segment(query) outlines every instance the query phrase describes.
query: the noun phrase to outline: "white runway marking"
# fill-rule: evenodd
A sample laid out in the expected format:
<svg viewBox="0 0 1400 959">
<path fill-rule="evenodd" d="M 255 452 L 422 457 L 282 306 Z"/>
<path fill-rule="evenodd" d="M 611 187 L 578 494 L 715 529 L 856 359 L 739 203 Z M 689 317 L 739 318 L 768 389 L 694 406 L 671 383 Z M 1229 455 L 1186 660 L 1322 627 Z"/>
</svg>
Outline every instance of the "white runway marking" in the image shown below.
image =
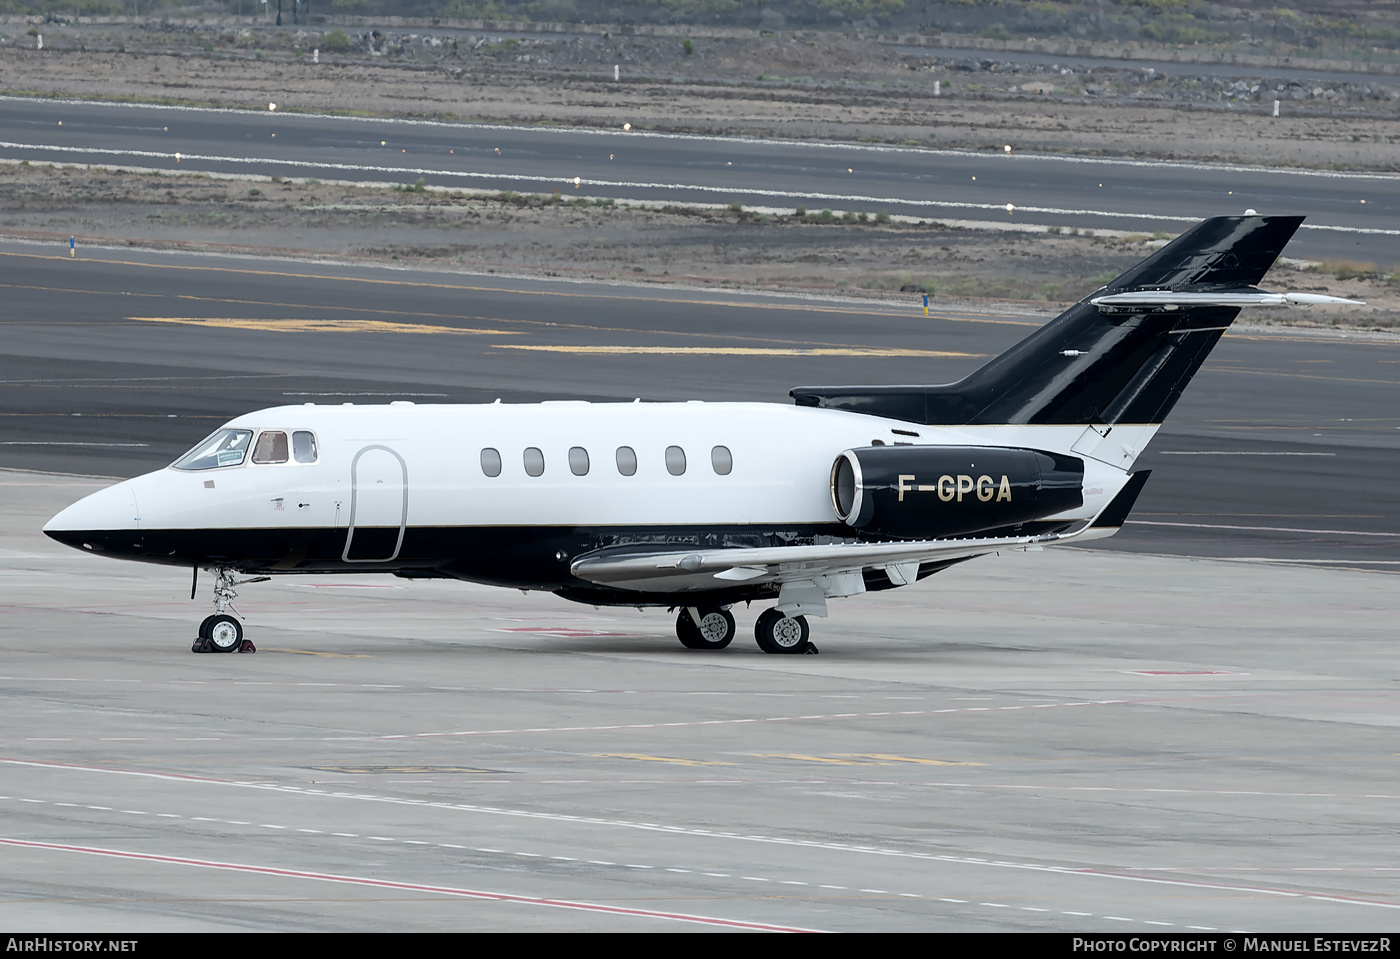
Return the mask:
<svg viewBox="0 0 1400 959">
<path fill-rule="evenodd" d="M 655 729 L 739 725 L 898 716 L 915 716 L 994 711 L 1018 711 L 1050 708 L 1054 709 L 1126 704 L 1124 700 L 1100 700 L 987 707 L 959 707 L 921 710 L 875 711 L 860 713 L 820 714 L 751 718 L 598 725 L 591 726 L 535 727 L 477 730 L 437 731 L 410 733 L 316 737 L 316 741 L 330 742 L 377 741 L 491 736 L 570 732 L 592 732 L 634 729 Z M 32 682 L 44 680 L 58 682 L 83 681 L 64 677 L 26 677 L 0 676 L 0 680 Z M 251 681 L 235 680 L 230 683 L 236 686 L 268 686 L 285 685 L 269 681 Z M 395 689 L 406 687 L 380 684 L 344 684 L 351 688 Z M 291 741 L 292 737 L 274 737 L 274 741 Z M 138 683 L 142 680 L 103 680 Z"/>
<path fill-rule="evenodd" d="M 33 446 L 84 447 L 107 447 L 116 448 L 139 447 L 149 447 L 148 443 L 94 442 L 68 441 L 2 441 L 0 446 Z"/>
<path fill-rule="evenodd" d="M 689 191 L 712 194 L 756 196 L 774 199 L 808 201 L 817 200 L 868 205 L 898 205 L 930 209 L 959 209 L 1005 212 L 1005 204 L 911 199 L 898 197 L 767 189 L 667 182 L 621 181 L 571 177 L 447 170 L 423 167 L 399 167 L 254 157 L 241 157 L 181 153 L 181 159 L 250 166 L 263 165 L 310 170 L 330 170 L 347 173 L 376 173 L 403 176 L 430 175 L 469 181 L 502 181 L 548 185 L 555 187 L 579 183 L 592 187 L 666 191 Z M 1087 216 L 1165 222 L 1196 223 L 1200 217 L 1075 208 L 1028 206 L 1016 207 L 1018 212 L 1067 216 Z M 0 141 L 0 149 L 40 150 L 86 155 L 172 159 L 173 152 L 74 147 L 49 144 L 28 144 Z M 1400 229 L 1368 228 L 1306 223 L 1300 228 L 1344 233 L 1400 236 Z"/>
<path fill-rule="evenodd" d="M 880 144 L 866 144 L 648 131 L 634 129 L 623 135 L 613 128 L 570 127 L 566 131 L 551 127 L 477 123 L 455 123 L 437 120 L 385 117 L 359 117 L 297 112 L 297 119 L 338 121 L 399 126 L 437 128 L 468 132 L 475 131 L 621 137 L 774 147 L 795 147 L 820 150 L 945 156 L 1005 162 L 1008 158 L 977 151 L 917 148 Z M 1072 164 L 1296 175 L 1334 179 L 1375 180 L 1389 182 L 1398 179 L 1395 174 L 1168 161 L 1058 155 L 1019 152 L 1013 155 L 1016 161 L 1048 161 Z M 65 99 L 45 101 L 45 105 L 53 107 L 82 106 L 136 110 L 140 109 L 247 116 L 262 113 L 246 109 Z M 34 103 L 33 97 L 0 96 L 0 101 Z"/>
<path fill-rule="evenodd" d="M 1353 536 L 1400 538 L 1400 532 L 1368 531 L 1356 531 L 1277 527 L 1189 523 L 1140 520 L 1126 520 L 1130 524 L 1169 527 L 1249 531 L 1276 532 Z"/>
<path fill-rule="evenodd" d="M 0 837 L 0 845 L 174 865 L 179 865 L 276 877 L 346 884 L 404 891 L 435 893 L 447 896 L 496 901 L 617 915 L 762 931 L 787 932 L 817 932 L 821 930 L 679 913 L 670 913 L 576 901 L 525 896 L 456 887 L 392 881 L 339 874 L 313 872 L 247 864 L 148 854 L 131 851 L 31 841 Z"/>
<path fill-rule="evenodd" d="M 976 857 L 932 853 L 767 835 L 727 832 L 681 826 L 456 803 L 404 799 L 396 797 L 329 791 L 263 782 L 241 782 L 172 774 L 85 767 L 76 765 L 0 758 L 0 763 L 151 778 L 257 790 L 322 798 L 346 799 L 392 805 L 405 805 L 471 813 L 619 828 L 676 835 L 856 853 L 922 861 L 1001 868 L 1121 882 L 1142 883 L 1252 895 L 1272 896 L 1387 909 L 1400 909 L 1400 903 L 1320 892 L 1291 890 L 1238 883 L 1133 874 L 1119 869 L 1057 866 L 1033 862 L 991 861 Z M 1114 787 L 1058 787 L 1075 791 L 1117 793 Z M 976 783 L 938 783 L 941 787 L 979 788 Z M 1232 795 L 1265 795 L 1257 791 L 1220 791 Z M 1028 785 L 1001 787 L 1037 790 L 1048 787 Z M 763 877 L 743 876 L 747 881 L 772 882 Z M 244 821 L 222 820 L 231 825 L 252 825 Z M 617 865 L 611 861 L 588 861 L 592 864 Z M 479 849 L 489 853 L 507 853 L 500 849 Z M 352 834 L 335 833 L 331 835 L 359 838 Z M 1088 916 L 1092 913 L 1066 913 Z M 391 841 L 383 837 L 367 837 Z"/>
<path fill-rule="evenodd" d="M 1400 560 L 1375 560 L 1346 557 L 1336 558 L 1282 558 L 1260 557 L 1218 557 L 1213 561 L 1233 563 L 1262 563 L 1285 564 L 1337 568 L 1344 568 L 1362 566 L 1393 566 L 1400 565 Z"/>
</svg>

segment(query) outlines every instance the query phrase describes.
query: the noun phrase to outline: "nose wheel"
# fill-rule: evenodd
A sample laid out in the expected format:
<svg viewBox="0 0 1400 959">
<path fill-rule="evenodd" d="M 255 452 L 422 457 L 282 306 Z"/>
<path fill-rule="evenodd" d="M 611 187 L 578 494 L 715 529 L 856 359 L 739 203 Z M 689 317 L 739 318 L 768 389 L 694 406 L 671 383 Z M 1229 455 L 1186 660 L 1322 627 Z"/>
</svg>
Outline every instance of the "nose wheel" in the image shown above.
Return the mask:
<svg viewBox="0 0 1400 959">
<path fill-rule="evenodd" d="M 238 651 L 244 641 L 244 632 L 242 626 L 233 616 L 216 614 L 206 618 L 200 626 L 199 637 L 213 647 L 212 651 L 223 652 L 231 652 Z"/>
<path fill-rule="evenodd" d="M 215 613 L 205 618 L 200 625 L 197 638 L 190 649 L 196 653 L 257 652 L 254 644 L 245 638 L 243 627 L 236 617 L 228 614 L 229 609 L 237 612 L 232 600 L 237 596 L 234 586 L 243 584 L 235 581 L 233 569 L 219 568 L 216 572 L 216 578 L 213 590 L 214 596 Z M 269 577 L 259 577 L 245 582 L 265 582 Z"/>
</svg>

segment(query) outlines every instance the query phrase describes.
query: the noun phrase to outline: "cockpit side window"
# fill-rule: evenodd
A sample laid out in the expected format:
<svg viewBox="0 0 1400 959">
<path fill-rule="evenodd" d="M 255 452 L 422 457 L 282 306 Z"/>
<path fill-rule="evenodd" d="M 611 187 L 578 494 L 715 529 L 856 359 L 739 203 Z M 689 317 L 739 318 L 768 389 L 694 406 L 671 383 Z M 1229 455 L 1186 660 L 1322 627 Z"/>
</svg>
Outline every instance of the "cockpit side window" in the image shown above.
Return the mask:
<svg viewBox="0 0 1400 959">
<path fill-rule="evenodd" d="M 295 462 L 305 464 L 315 463 L 318 457 L 315 435 L 309 431 L 300 430 L 292 433 L 292 449 Z"/>
<path fill-rule="evenodd" d="M 275 464 L 286 463 L 288 459 L 288 442 L 287 433 L 280 431 L 265 431 L 260 434 L 253 452 L 252 462 L 256 464 Z"/>
<path fill-rule="evenodd" d="M 201 470 L 242 465 L 253 435 L 251 430 L 223 428 L 207 437 L 172 465 L 175 469 L 190 470 Z"/>
</svg>

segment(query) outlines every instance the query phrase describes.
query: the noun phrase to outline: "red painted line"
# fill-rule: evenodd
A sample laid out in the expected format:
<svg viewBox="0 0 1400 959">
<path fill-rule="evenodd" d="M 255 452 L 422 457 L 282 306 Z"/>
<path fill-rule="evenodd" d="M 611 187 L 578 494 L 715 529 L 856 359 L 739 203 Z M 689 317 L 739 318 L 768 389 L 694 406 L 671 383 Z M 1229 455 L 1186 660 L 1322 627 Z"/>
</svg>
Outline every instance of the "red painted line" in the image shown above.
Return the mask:
<svg viewBox="0 0 1400 959">
<path fill-rule="evenodd" d="M 688 914 L 654 911 L 567 900 L 540 898 L 445 886 L 399 882 L 351 876 L 150 854 L 128 851 L 21 840 L 0 837 L 0 845 L 68 852 L 114 858 L 215 869 L 269 876 L 339 883 L 416 892 L 426 892 L 466 898 L 560 908 L 624 916 L 677 921 L 757 931 L 780 932 L 815 932 L 819 930 Z"/>
<path fill-rule="evenodd" d="M 1400 910 L 1400 902 L 1370 899 L 1355 896 L 1208 881 L 1148 876 L 1096 867 L 1059 867 L 1027 862 L 994 862 L 957 856 L 849 846 L 845 844 L 757 835 L 745 835 L 697 830 L 680 827 L 674 829 L 629 821 L 534 813 L 460 804 L 447 804 L 442 807 L 470 812 L 530 817 L 534 816 L 561 821 L 653 830 L 728 839 L 943 862 L 1119 880 L 1246 893 L 1254 893 Z M 1152 792 L 1200 795 L 1255 795 L 1291 797 L 1333 797 L 1337 794 L 1260 792 L 1250 791 L 1064 786 L 1041 784 L 1007 784 L 960 781 L 937 781 L 921 784 L 927 787 L 942 788 L 1032 790 L 1064 790 L 1076 792 Z M 204 782 L 250 788 L 270 788 L 299 795 L 323 798 L 346 798 L 380 802 L 404 802 L 384 797 L 329 793 L 313 793 L 274 784 L 208 778 L 162 773 L 133 771 L 73 764 L 0 758 L 0 763 L 45 767 L 66 768 L 155 778 Z M 139 858 L 259 871 L 259 867 L 206 863 L 194 860 L 178 860 L 132 853 L 128 854 L 0 838 L 0 845 L 7 844 L 90 852 L 94 854 L 124 855 Z M 908 786 L 908 783 L 889 780 L 811 780 L 778 780 L 798 784 L 855 783 Z M 484 893 L 483 897 L 563 905 L 567 904 Z M 548 780 L 555 783 L 632 782 L 628 780 Z M 373 880 L 326 876 L 327 881 L 363 882 L 373 884 Z M 675 916 L 685 921 L 728 923 L 735 921 Z M 1393 795 L 1368 795 L 1360 798 L 1400 799 Z M 777 931 L 821 931 L 762 926 Z M 609 909 L 613 907 L 577 904 L 578 908 Z M 471 895 L 470 891 L 449 891 L 444 894 Z M 635 912 L 664 918 L 668 914 Z M 267 869 L 268 874 L 293 874 Z M 402 888 L 426 889 L 431 887 L 406 886 Z M 634 780 L 640 784 L 652 780 Z"/>
</svg>

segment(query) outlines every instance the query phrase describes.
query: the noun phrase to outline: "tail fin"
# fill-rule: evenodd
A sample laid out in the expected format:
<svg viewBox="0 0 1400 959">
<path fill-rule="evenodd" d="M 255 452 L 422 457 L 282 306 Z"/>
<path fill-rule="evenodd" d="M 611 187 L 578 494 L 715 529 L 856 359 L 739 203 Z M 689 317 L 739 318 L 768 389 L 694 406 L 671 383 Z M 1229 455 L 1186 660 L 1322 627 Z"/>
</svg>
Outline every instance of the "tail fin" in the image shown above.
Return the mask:
<svg viewBox="0 0 1400 959">
<path fill-rule="evenodd" d="M 1239 310 L 1239 305 L 1170 302 L 1169 296 L 1144 305 L 1110 305 L 1093 302 L 1108 295 L 1139 291 L 1210 293 L 1251 293 L 1301 224 L 1303 216 L 1243 216 L 1216 217 L 1202 222 L 962 380 L 945 386 L 819 387 L 793 389 L 797 405 L 844 409 L 934 425 L 1161 423 Z"/>
</svg>

